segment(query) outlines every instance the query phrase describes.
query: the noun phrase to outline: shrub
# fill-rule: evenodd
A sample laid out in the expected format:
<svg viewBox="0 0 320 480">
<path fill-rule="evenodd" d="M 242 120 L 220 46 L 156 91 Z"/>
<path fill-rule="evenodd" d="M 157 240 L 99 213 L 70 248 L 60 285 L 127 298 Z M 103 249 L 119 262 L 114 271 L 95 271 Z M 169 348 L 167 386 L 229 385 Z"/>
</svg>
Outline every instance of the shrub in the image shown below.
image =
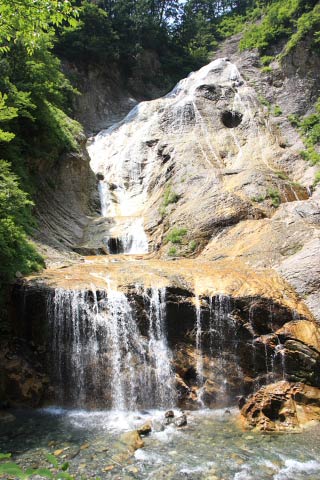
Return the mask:
<svg viewBox="0 0 320 480">
<path fill-rule="evenodd" d="M 281 197 L 280 193 L 277 189 L 271 188 L 270 187 L 267 191 L 267 197 L 271 199 L 271 204 L 272 202 L 273 207 L 278 208 L 281 202 Z"/>
<path fill-rule="evenodd" d="M 196 250 L 197 246 L 197 242 L 195 240 L 191 240 L 193 241 L 190 241 L 189 245 L 189 249 L 192 253 L 193 252 Z"/>
<path fill-rule="evenodd" d="M 268 66 L 263 66 L 265 67 L 261 68 L 261 72 L 264 73 L 271 73 L 273 71 L 272 67 Z"/>
<path fill-rule="evenodd" d="M 273 114 L 275 116 L 280 116 L 282 115 L 282 111 L 279 105 L 277 105 L 274 107 Z"/>
<path fill-rule="evenodd" d="M 251 200 L 255 202 L 260 203 L 262 202 L 267 198 L 263 195 L 257 195 L 259 196 L 252 197 Z"/>
<path fill-rule="evenodd" d="M 284 180 L 288 180 L 289 176 L 288 178 L 288 175 L 284 172 L 278 171 L 280 172 L 275 172 L 276 176 L 281 179 Z"/>
<path fill-rule="evenodd" d="M 243 37 L 240 43 L 240 50 L 258 48 L 260 52 L 265 52 L 270 45 L 281 38 L 290 36 L 294 30 L 296 21 L 303 12 L 305 5 L 304 0 L 278 0 L 267 7 L 265 14 L 261 22 L 250 25 L 244 33 Z"/>
<path fill-rule="evenodd" d="M 176 247 L 170 247 L 170 249 L 168 251 L 168 255 L 171 256 L 177 256 L 178 254 Z"/>
<path fill-rule="evenodd" d="M 313 185 L 316 186 L 319 182 L 320 184 L 320 171 L 318 171 L 315 176 L 314 182 Z"/>
<path fill-rule="evenodd" d="M 172 191 L 170 184 L 169 186 L 167 186 L 164 193 L 163 206 L 166 207 L 170 204 L 176 203 L 179 199 L 180 197 L 176 192 Z"/>
<path fill-rule="evenodd" d="M 176 244 L 180 244 L 182 240 L 182 239 L 187 233 L 187 229 L 185 228 L 180 228 L 174 227 L 169 233 L 166 237 L 166 242 L 170 242 Z"/>
<path fill-rule="evenodd" d="M 262 56 L 260 59 L 261 63 L 265 66 L 268 66 L 274 59 L 274 57 L 269 55 L 265 55 L 267 56 Z"/>
</svg>

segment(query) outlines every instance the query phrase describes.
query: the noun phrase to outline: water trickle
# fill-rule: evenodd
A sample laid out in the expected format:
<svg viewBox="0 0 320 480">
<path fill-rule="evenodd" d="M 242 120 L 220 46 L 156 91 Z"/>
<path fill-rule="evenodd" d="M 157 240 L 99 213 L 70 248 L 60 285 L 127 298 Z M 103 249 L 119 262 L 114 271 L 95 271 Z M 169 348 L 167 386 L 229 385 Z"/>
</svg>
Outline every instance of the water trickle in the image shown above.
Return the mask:
<svg viewBox="0 0 320 480">
<path fill-rule="evenodd" d="M 197 380 L 200 388 L 203 384 L 203 362 L 202 341 L 202 337 L 201 314 L 201 308 L 200 299 L 197 295 L 196 298 L 196 305 L 195 303 L 196 311 L 196 351 L 197 357 L 196 362 L 196 366 Z"/>
<path fill-rule="evenodd" d="M 174 377 L 171 367 L 171 354 L 167 345 L 165 330 L 166 311 L 165 306 L 165 289 L 150 288 L 143 291 L 143 297 L 145 305 L 147 335 L 142 333 L 141 320 L 136 313 L 137 305 L 123 293 L 114 289 L 109 285 L 105 292 L 87 291 L 69 291 L 58 289 L 49 297 L 49 313 L 52 348 L 52 360 L 54 381 L 57 386 L 57 400 L 64 404 L 70 404 L 80 406 L 101 406 L 124 410 L 134 410 L 138 408 L 163 407 L 173 406 L 175 400 Z"/>
<path fill-rule="evenodd" d="M 201 403 L 205 387 L 208 367 L 214 373 L 214 381 L 221 397 L 226 401 L 229 394 L 232 396 L 228 383 L 232 377 L 237 379 L 239 388 L 239 380 L 243 378 L 243 373 L 239 364 L 238 353 L 238 348 L 237 327 L 230 315 L 232 308 L 231 302 L 229 297 L 225 295 L 219 295 L 203 299 L 203 303 L 208 299 L 208 303 L 202 308 L 202 300 L 196 295 L 195 302 L 195 307 L 196 319 L 195 323 L 196 357 L 196 365 L 197 381 L 199 389 L 198 398 Z M 230 365 L 232 365 L 232 372 L 230 372 Z M 232 379 L 230 383 L 235 383 Z"/>
</svg>

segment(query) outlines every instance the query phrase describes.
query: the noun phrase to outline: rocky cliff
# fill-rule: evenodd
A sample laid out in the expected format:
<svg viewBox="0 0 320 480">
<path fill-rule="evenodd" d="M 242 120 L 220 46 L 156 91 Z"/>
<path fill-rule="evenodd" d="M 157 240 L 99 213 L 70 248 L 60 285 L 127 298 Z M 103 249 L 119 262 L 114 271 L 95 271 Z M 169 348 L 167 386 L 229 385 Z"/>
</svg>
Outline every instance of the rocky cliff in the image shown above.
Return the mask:
<svg viewBox="0 0 320 480">
<path fill-rule="evenodd" d="M 238 54 L 236 37 L 226 43 L 213 62 L 181 81 L 166 97 L 140 103 L 122 120 L 88 140 L 92 174 L 87 156 L 68 157 L 55 172 L 56 188 L 41 188 L 38 205 L 40 224 L 39 237 L 47 250 L 49 268 L 41 274 L 22 281 L 14 290 L 16 308 L 13 315 L 17 331 L 25 330 L 25 338 L 43 347 L 44 363 L 50 364 L 50 344 L 62 345 L 57 361 L 66 369 L 52 374 L 50 395 L 54 398 L 61 386 L 61 375 L 68 376 L 82 395 L 83 404 L 97 406 L 113 403 L 115 390 L 121 399 L 130 391 L 138 404 L 148 406 L 148 392 L 157 392 L 154 399 L 162 404 L 167 394 L 158 388 L 162 380 L 174 383 L 181 405 L 223 405 L 234 402 L 237 396 L 259 391 L 241 410 L 249 425 L 269 429 L 296 428 L 303 414 L 288 422 L 295 405 L 311 402 L 315 406 L 313 418 L 318 418 L 320 345 L 319 274 L 319 187 L 313 188 L 314 167 L 309 167 L 299 155 L 302 145 L 298 134 L 287 120 L 288 113 L 308 113 L 318 93 L 317 58 L 310 55 L 307 65 L 295 66 L 300 52 L 295 52 L 281 64 L 275 64 L 272 74 L 263 74 L 258 54 L 254 52 Z M 109 125 L 130 107 L 129 96 L 111 88 L 101 100 L 101 111 L 95 109 L 105 82 L 114 86 L 114 79 L 97 79 L 89 74 L 88 92 L 79 101 L 78 118 L 87 117 L 88 131 Z M 107 363 L 105 338 L 112 339 L 111 365 Z M 265 99 L 281 107 L 282 114 L 274 116 Z M 165 363 L 157 364 L 154 344 L 161 348 Z M 93 385 L 94 397 L 87 398 L 85 384 Z M 65 391 L 64 401 L 68 403 L 78 394 Z M 101 385 L 109 382 L 112 393 L 101 390 Z M 97 188 L 100 194 L 101 210 L 97 213 Z M 142 365 L 143 382 L 137 373 L 137 365 Z M 166 290 L 165 303 L 159 292 L 154 288 Z M 49 400 L 43 389 L 38 401 Z M 136 394 L 142 384 L 146 397 Z M 269 407 L 261 404 L 269 394 Z M 79 378 L 73 378 L 71 371 L 79 371 Z M 115 380 L 128 368 L 121 381 Z M 92 90 L 98 80 L 98 94 Z M 85 349 L 86 337 L 92 349 Z"/>
</svg>

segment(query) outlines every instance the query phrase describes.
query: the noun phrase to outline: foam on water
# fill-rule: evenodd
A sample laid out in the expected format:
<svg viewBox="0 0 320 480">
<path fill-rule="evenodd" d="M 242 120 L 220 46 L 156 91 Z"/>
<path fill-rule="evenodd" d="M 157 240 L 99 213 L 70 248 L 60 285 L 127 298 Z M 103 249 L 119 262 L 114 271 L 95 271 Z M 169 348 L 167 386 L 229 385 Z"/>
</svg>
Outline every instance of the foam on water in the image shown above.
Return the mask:
<svg viewBox="0 0 320 480">
<path fill-rule="evenodd" d="M 294 459 L 287 459 L 283 468 L 274 476 L 274 480 L 294 480 L 302 477 L 296 475 L 303 474 L 308 475 L 315 474 L 319 474 L 320 478 L 320 463 L 314 460 L 310 460 L 305 462 L 301 462 Z"/>
</svg>

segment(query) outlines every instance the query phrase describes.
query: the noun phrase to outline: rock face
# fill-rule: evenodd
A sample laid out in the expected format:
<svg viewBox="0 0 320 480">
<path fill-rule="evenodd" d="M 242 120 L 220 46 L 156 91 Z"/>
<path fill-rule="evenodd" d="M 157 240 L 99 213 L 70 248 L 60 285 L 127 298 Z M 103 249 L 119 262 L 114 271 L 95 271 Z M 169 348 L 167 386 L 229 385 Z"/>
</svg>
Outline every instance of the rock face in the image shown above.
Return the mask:
<svg viewBox="0 0 320 480">
<path fill-rule="evenodd" d="M 283 381 L 277 383 L 271 384 L 262 388 L 250 398 L 248 402 L 242 408 L 241 413 L 246 427 L 267 432 L 295 431 L 315 420 L 320 421 L 320 389 L 297 383 L 290 383 Z"/>
<path fill-rule="evenodd" d="M 0 396 L 1 402 L 8 406 L 25 406 L 38 407 L 43 401 L 45 397 L 45 392 L 48 393 L 49 378 L 45 375 L 44 366 L 40 363 L 43 359 L 36 350 L 31 348 L 25 341 L 19 340 L 13 340 L 9 342 L 2 341 L 0 353 L 1 372 L 0 383 Z"/>
<path fill-rule="evenodd" d="M 33 236 L 41 252 L 45 256 L 46 265 L 57 264 L 79 256 L 74 253 L 78 244 L 82 241 L 85 227 L 90 221 L 91 216 L 95 215 L 100 208 L 95 176 L 89 166 L 89 158 L 84 145 L 85 137 L 79 138 L 79 152 L 62 155 L 48 171 L 46 164 L 37 166 L 41 173 L 36 199 L 36 215 L 38 222 L 37 228 Z"/>
<path fill-rule="evenodd" d="M 68 263 L 57 265 L 59 259 L 49 252 L 54 264 L 43 273 L 20 281 L 15 290 L 15 326 L 30 341 L 43 346 L 54 397 L 64 404 L 135 409 L 156 406 L 169 408 L 177 404 L 184 407 L 221 406 L 234 403 L 237 395 L 252 395 L 241 411 L 251 427 L 270 430 L 295 428 L 306 419 L 317 418 L 320 356 L 319 309 L 319 190 L 310 189 L 313 170 L 308 168 L 300 157 L 301 142 L 284 117 L 274 118 L 261 103 L 261 94 L 270 87 L 273 100 L 285 103 L 287 87 L 291 96 L 300 84 L 314 93 L 318 79 L 295 78 L 290 65 L 278 65 L 271 80 L 261 74 L 259 58 L 255 52 L 240 54 L 236 52 L 237 38 L 224 45 L 225 54 L 183 80 L 165 97 L 140 103 L 121 121 L 88 140 L 88 151 L 95 176 L 89 173 L 87 156 L 70 157 L 57 169 L 59 182 L 50 202 L 47 192 L 39 203 L 40 239 L 57 252 L 67 252 Z M 79 101 L 90 125 L 100 126 L 104 115 L 115 120 L 128 106 L 130 99 L 116 95 L 113 103 L 104 96 L 97 114 L 92 107 L 99 101 L 104 79 L 89 78 L 87 94 Z M 293 111 L 306 114 L 309 106 L 298 92 Z M 97 212 L 96 181 L 101 201 L 101 216 Z M 93 98 L 91 85 L 97 82 L 99 86 Z"/>
<path fill-rule="evenodd" d="M 54 398 L 61 404 L 104 408 L 109 406 L 133 409 L 138 408 L 165 407 L 177 404 L 182 407 L 194 408 L 204 405 L 214 407 L 234 404 L 238 395 L 249 395 L 256 385 L 285 378 L 291 381 L 302 381 L 312 385 L 319 385 L 319 330 L 310 313 L 291 288 L 274 272 L 257 273 L 242 264 L 217 263 L 213 271 L 210 262 L 187 260 L 169 262 L 151 259 L 129 261 L 118 256 L 117 261 L 93 257 L 82 263 L 68 267 L 48 270 L 45 277 L 41 274 L 30 278 L 15 289 L 16 329 L 25 331 L 30 341 L 43 345 L 50 382 L 54 389 Z"/>
<path fill-rule="evenodd" d="M 154 80 L 160 76 L 164 78 L 159 59 L 155 52 L 146 50 L 135 57 L 135 66 L 132 70 L 130 77 L 124 75 L 116 64 L 100 65 L 95 64 L 77 65 L 71 62 L 64 61 L 63 65 L 65 71 L 72 79 L 81 94 L 76 97 L 74 107 L 76 119 L 83 125 L 86 133 L 91 134 L 108 127 L 122 119 L 139 101 L 157 97 L 164 94 L 163 86 L 160 88 L 155 86 Z"/>
<path fill-rule="evenodd" d="M 199 255 L 211 261 L 223 258 L 239 258 L 255 268 L 275 268 L 298 289 L 315 315 L 319 317 L 317 298 L 319 273 L 316 252 L 319 242 L 319 201 L 317 192 L 309 199 L 307 190 L 308 180 L 295 172 L 309 169 L 296 152 L 303 147 L 299 143 L 289 146 L 279 128 L 260 101 L 253 85 L 259 76 L 259 57 L 254 54 L 233 54 L 234 63 L 225 58 L 217 60 L 180 82 L 174 90 L 164 98 L 139 104 L 122 122 L 101 133 L 89 142 L 92 169 L 101 177 L 99 184 L 105 219 L 88 227 L 84 241 L 84 248 L 100 248 L 103 243 L 118 240 L 132 234 L 132 219 L 138 220 L 147 233 L 148 243 L 139 253 L 148 251 L 155 252 L 162 258 Z M 178 239 L 172 238 L 172 230 L 182 232 Z M 295 159 L 293 168 L 286 166 L 290 159 Z"/>
</svg>

